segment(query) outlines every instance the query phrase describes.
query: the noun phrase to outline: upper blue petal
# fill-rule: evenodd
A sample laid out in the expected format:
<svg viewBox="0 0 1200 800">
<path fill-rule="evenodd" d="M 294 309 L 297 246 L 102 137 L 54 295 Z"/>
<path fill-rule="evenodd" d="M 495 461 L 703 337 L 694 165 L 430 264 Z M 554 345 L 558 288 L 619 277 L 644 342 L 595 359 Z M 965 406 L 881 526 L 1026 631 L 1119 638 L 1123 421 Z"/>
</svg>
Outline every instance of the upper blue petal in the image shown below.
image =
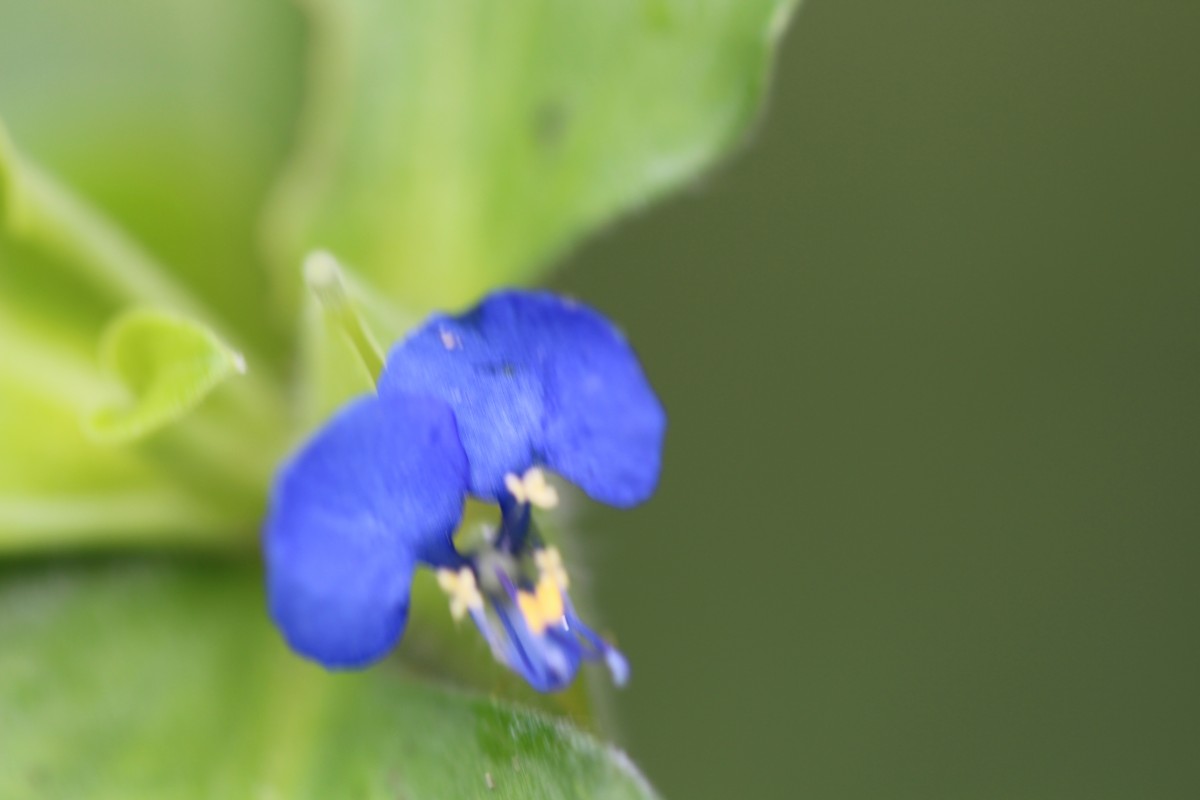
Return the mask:
<svg viewBox="0 0 1200 800">
<path fill-rule="evenodd" d="M 512 317 L 507 308 L 492 308 L 485 304 L 460 318 L 436 314 L 392 350 L 379 383 L 380 395 L 415 394 L 430 396 L 447 402 L 454 408 L 462 442 L 470 461 L 471 491 L 482 498 L 495 499 L 504 491 L 504 476 L 508 473 L 521 473 L 539 457 L 543 411 L 543 383 L 537 361 L 521 344 L 518 321 Z"/>
<path fill-rule="evenodd" d="M 456 558 L 450 537 L 461 516 L 467 481 L 467 464 L 450 407 L 429 398 L 369 396 L 347 405 L 292 458 L 276 477 L 264 539 L 270 613 L 294 650 L 329 667 L 360 667 L 385 655 L 400 638 L 406 621 L 410 583 L 416 562 L 451 563 Z"/>
<path fill-rule="evenodd" d="M 559 300 L 545 306 L 542 317 L 543 335 L 554 343 L 544 362 L 545 409 L 542 456 L 547 465 L 580 487 L 594 499 L 620 508 L 635 505 L 649 498 L 657 486 L 667 417 L 637 358 L 621 333 L 599 313 L 582 305 Z"/>
<path fill-rule="evenodd" d="M 511 290 L 494 293 L 462 317 L 435 315 L 392 350 L 378 388 L 383 395 L 414 393 L 440 398 L 454 407 L 462 440 L 470 462 L 472 493 L 493 500 L 504 494 L 504 477 L 540 463 L 568 478 L 596 500 L 619 506 L 633 505 L 649 497 L 657 484 L 666 417 L 632 349 L 616 328 L 595 310 L 548 293 Z"/>
</svg>

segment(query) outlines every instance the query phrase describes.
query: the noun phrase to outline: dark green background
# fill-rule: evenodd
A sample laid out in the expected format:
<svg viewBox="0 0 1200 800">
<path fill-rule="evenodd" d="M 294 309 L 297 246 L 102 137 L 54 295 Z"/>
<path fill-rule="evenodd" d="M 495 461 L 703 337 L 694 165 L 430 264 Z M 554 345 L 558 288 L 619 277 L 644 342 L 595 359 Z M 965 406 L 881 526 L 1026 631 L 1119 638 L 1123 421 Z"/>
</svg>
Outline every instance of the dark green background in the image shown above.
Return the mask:
<svg viewBox="0 0 1200 800">
<path fill-rule="evenodd" d="M 1200 590 L 1200 380 L 1200 6 L 1194 0 L 1123 2 L 810 1 L 788 36 L 766 120 L 747 148 L 691 192 L 618 227 L 582 249 L 557 283 L 608 310 L 629 330 L 672 415 L 666 467 L 659 497 L 634 513 L 591 512 L 584 522 L 596 587 L 608 620 L 634 664 L 634 683 L 620 698 L 631 754 L 669 798 L 1200 798 Z"/>
</svg>

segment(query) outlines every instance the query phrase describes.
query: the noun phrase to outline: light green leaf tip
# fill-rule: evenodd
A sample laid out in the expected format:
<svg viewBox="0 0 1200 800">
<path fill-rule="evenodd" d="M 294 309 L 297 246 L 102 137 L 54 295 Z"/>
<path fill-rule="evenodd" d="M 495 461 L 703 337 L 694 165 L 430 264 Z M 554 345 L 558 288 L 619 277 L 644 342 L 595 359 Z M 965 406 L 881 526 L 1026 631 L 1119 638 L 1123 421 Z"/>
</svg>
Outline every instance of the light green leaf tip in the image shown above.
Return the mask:
<svg viewBox="0 0 1200 800">
<path fill-rule="evenodd" d="M 124 397 L 97 410 L 86 421 L 86 431 L 96 440 L 111 443 L 122 443 L 142 438 L 181 418 L 193 409 L 219 385 L 233 375 L 246 373 L 246 363 L 241 354 L 231 349 L 207 328 L 190 320 L 150 309 L 135 309 L 120 316 L 106 330 L 101 340 L 100 357 L 102 366 L 120 381 L 125 390 Z"/>
<path fill-rule="evenodd" d="M 146 560 L 0 570 L 0 754 L 0 796 L 8 800 L 193 800 L 200 798 L 263 800 L 462 800 L 648 800 L 656 794 L 623 755 L 560 719 L 429 683 L 393 661 L 357 673 L 329 673 L 289 653 L 267 620 L 259 570 L 250 566 L 153 562 Z"/>
</svg>

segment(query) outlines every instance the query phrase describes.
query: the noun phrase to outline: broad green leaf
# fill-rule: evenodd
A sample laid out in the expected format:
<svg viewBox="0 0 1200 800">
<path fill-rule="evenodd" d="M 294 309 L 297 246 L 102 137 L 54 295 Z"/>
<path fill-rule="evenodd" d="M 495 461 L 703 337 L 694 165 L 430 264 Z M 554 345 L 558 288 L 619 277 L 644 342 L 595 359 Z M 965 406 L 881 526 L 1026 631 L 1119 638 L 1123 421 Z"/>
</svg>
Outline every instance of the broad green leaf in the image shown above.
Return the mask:
<svg viewBox="0 0 1200 800">
<path fill-rule="evenodd" d="M 94 208 L 99 208 L 158 262 L 170 266 L 177 279 L 253 350 L 276 347 L 266 301 L 266 278 L 257 258 L 257 222 L 263 199 L 291 145 L 303 75 L 303 19 L 291 0 L 107 0 L 6 0 L 0 4 L 0 113 L 23 152 Z M 162 305 L 159 299 L 142 297 L 139 301 Z"/>
<path fill-rule="evenodd" d="M 21 156 L 0 118 L 0 233 L 29 246 L 86 280 L 90 295 L 168 305 L 189 313 L 198 313 L 201 307 L 173 279 L 167 270 L 101 215 L 29 160 Z M 81 293 L 82 286 L 65 285 L 57 293 L 64 296 Z"/>
<path fill-rule="evenodd" d="M 294 282 L 294 265 L 310 247 L 328 247 L 411 310 L 462 304 L 496 284 L 527 281 L 580 235 L 690 179 L 738 140 L 758 112 L 774 44 L 795 0 L 609 0 L 602 2 L 427 0 L 306 0 L 314 39 L 308 101 L 298 150 L 274 198 L 265 233 L 284 280 Z"/>
<path fill-rule="evenodd" d="M 74 800 L 191 800 L 195 798 L 269 798 L 273 800 L 517 798 L 521 799 L 654 798 L 653 791 L 624 756 L 559 719 L 430 684 L 395 663 L 354 674 L 329 674 L 288 654 L 264 617 L 259 575 L 253 567 L 148 562 L 43 566 L 0 572 L 0 754 L 0 795 L 8 800 L 62 797 Z"/>
<path fill-rule="evenodd" d="M 125 313 L 110 325 L 101 341 L 100 356 L 102 366 L 122 383 L 124 396 L 96 411 L 88 420 L 87 431 L 101 442 L 122 443 L 146 436 L 188 414 L 222 382 L 247 370 L 244 356 L 229 347 L 207 328 L 193 321 L 153 310 L 137 309 Z"/>
</svg>

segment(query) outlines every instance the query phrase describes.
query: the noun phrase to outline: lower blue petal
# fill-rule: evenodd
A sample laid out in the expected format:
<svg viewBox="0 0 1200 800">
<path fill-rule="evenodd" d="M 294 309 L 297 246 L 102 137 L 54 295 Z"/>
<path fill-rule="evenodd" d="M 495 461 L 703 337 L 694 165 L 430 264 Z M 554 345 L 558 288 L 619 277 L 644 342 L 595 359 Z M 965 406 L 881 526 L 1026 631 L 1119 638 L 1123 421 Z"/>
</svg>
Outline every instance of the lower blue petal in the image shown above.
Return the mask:
<svg viewBox="0 0 1200 800">
<path fill-rule="evenodd" d="M 451 408 L 428 398 L 372 396 L 355 401 L 340 412 L 299 451 L 277 476 L 264 537 L 270 613 L 294 651 L 332 668 L 359 668 L 384 656 L 400 638 L 406 621 L 411 578 L 417 562 L 449 563 L 457 559 L 450 537 L 462 514 L 468 469 Z"/>
</svg>

